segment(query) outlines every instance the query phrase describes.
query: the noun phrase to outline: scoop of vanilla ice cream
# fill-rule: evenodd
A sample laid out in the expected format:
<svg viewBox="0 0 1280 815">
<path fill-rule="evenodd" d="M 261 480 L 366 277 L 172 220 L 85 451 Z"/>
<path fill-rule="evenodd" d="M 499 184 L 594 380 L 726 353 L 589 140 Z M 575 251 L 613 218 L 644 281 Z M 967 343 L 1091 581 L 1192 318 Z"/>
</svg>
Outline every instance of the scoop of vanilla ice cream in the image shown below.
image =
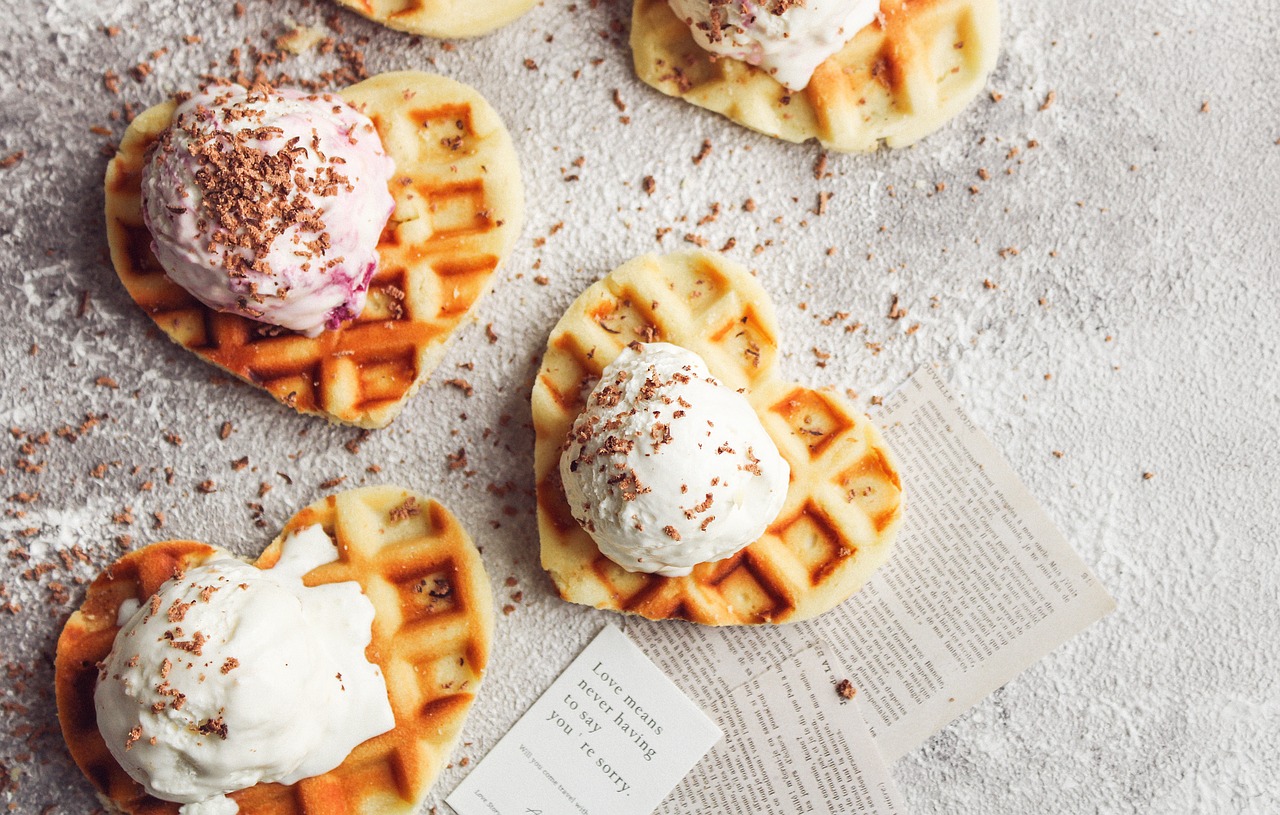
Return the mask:
<svg viewBox="0 0 1280 815">
<path fill-rule="evenodd" d="M 799 91 L 807 86 L 816 68 L 839 50 L 862 29 L 873 21 L 879 13 L 879 0 L 691 0 L 668 0 L 675 14 L 688 25 L 697 43 L 706 50 L 759 66 L 788 88 Z"/>
<path fill-rule="evenodd" d="M 370 120 L 337 97 L 262 86 L 214 85 L 181 103 L 142 171 L 143 216 L 153 240 L 153 252 L 169 277 L 211 308 L 234 313 L 313 336 L 361 313 L 378 260 L 377 243 L 394 205 L 387 184 L 396 170 Z"/>
<path fill-rule="evenodd" d="M 571 511 L 607 557 L 629 571 L 684 576 L 697 564 L 726 558 L 758 539 L 783 508 L 791 471 L 744 396 L 712 379 L 702 358 L 690 351 L 668 343 L 631 344 L 605 370 L 574 424 L 560 462 L 560 473 Z"/>
<path fill-rule="evenodd" d="M 94 696 L 98 727 L 111 753 L 129 775 L 155 797 L 186 804 L 184 815 L 236 812 L 235 804 L 223 795 L 262 782 L 290 783 L 329 771 L 340 764 L 357 744 L 395 727 L 385 682 L 379 667 L 365 658 L 375 611 L 356 581 L 305 587 L 301 577 L 315 567 L 338 558 L 335 545 L 318 525 L 289 536 L 276 567 L 265 571 L 223 554 L 169 580 L 123 625 L 101 670 Z"/>
</svg>

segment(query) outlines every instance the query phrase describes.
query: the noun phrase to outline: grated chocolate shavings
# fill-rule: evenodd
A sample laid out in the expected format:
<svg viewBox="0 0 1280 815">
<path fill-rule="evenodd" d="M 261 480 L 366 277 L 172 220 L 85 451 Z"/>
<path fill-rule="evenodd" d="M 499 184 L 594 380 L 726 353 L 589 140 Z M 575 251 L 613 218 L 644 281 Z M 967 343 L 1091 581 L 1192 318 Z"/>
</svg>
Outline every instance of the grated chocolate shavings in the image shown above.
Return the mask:
<svg viewBox="0 0 1280 815">
<path fill-rule="evenodd" d="M 421 511 L 414 496 L 406 496 L 403 502 L 390 510 L 389 517 L 394 522 L 399 522 L 415 516 L 419 515 Z"/>
</svg>

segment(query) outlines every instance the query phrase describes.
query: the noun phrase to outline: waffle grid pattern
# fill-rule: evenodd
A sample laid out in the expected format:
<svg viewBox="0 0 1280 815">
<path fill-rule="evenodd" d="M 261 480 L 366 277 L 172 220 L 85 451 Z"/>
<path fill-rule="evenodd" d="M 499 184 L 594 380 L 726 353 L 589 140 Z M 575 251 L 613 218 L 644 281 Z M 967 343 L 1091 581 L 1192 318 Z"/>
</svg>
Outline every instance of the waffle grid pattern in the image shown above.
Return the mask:
<svg viewBox="0 0 1280 815">
<path fill-rule="evenodd" d="M 660 619 L 678 618 L 711 625 L 793 622 L 820 614 L 854 593 L 888 557 L 901 515 L 901 486 L 894 462 L 875 427 L 838 396 L 781 380 L 776 370 L 777 330 L 772 306 L 763 288 L 743 269 L 707 252 L 683 252 L 662 257 L 644 256 L 626 264 L 583 292 L 554 329 L 532 394 L 536 439 L 535 461 L 542 560 L 564 600 Z M 675 578 L 627 572 L 604 557 L 571 515 L 559 477 L 558 462 L 565 438 L 601 371 L 630 341 L 668 341 L 699 353 L 722 384 L 743 389 L 792 471 L 786 504 L 765 536 L 733 557 L 696 567 L 690 576 Z"/>
<path fill-rule="evenodd" d="M 1000 29 L 998 0 L 884 0 L 881 5 L 883 22 L 863 29 L 839 52 L 820 65 L 806 89 L 792 92 L 760 69 L 731 58 L 718 58 L 701 48 L 665 0 L 635 0 L 631 40 L 636 72 L 643 81 L 668 95 L 680 97 L 759 132 L 797 143 L 814 138 L 830 149 L 845 152 L 870 152 L 885 144 L 891 147 L 908 146 L 934 131 L 958 114 L 982 89 L 998 58 Z"/>
<path fill-rule="evenodd" d="M 290 785 L 262 784 L 231 795 L 244 815 L 364 815 L 413 812 L 448 759 L 484 673 L 492 637 L 493 615 L 489 584 L 479 554 L 455 518 L 439 503 L 393 487 L 370 487 L 331 496 L 297 513 L 256 564 L 270 569 L 278 559 L 284 534 L 317 523 L 338 543 L 340 560 L 313 570 L 304 579 L 310 586 L 356 579 L 376 609 L 369 658 L 378 663 L 385 675 L 397 727 L 360 745 L 334 771 Z M 134 815 L 174 814 L 179 805 L 151 798 L 116 764 L 97 729 L 92 697 L 98 661 L 106 657 L 115 638 L 117 609 L 127 597 L 145 601 L 177 567 L 192 568 L 217 550 L 188 540 L 158 543 L 124 556 L 91 585 L 81 609 L 71 617 L 59 641 L 56 662 L 56 683 L 63 734 L 76 762 L 112 809 Z M 405 518 L 393 512 L 412 497 L 415 514 Z"/>
<path fill-rule="evenodd" d="M 381 74 L 346 90 L 342 95 L 371 118 L 398 170 L 391 185 L 396 207 L 379 244 L 380 263 L 363 313 L 341 328 L 310 338 L 207 308 L 166 276 L 151 252 L 151 237 L 142 220 L 140 183 L 147 148 L 172 121 L 172 102 L 149 109 L 133 122 L 107 172 L 107 220 L 113 263 L 129 294 L 173 341 L 301 412 L 321 414 L 334 421 L 368 428 L 385 427 L 439 362 L 449 337 L 488 288 L 491 277 L 512 247 L 522 221 L 523 197 L 513 145 L 498 116 L 476 92 L 449 79 L 416 72 Z"/>
</svg>

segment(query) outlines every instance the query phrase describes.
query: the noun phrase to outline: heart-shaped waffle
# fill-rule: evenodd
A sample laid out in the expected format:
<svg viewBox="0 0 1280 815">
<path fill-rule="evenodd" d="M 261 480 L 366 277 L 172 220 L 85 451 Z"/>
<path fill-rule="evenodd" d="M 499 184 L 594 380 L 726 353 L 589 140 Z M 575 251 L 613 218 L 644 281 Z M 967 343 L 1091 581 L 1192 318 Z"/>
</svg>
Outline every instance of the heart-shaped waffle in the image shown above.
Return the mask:
<svg viewBox="0 0 1280 815">
<path fill-rule="evenodd" d="M 210 309 L 168 278 L 151 251 L 151 236 L 141 217 L 141 176 L 148 148 L 170 124 L 175 105 L 171 102 L 150 108 L 133 121 L 106 173 L 107 229 L 113 264 L 128 293 L 171 339 L 209 362 L 264 390 L 295 410 L 366 428 L 385 427 L 440 361 L 449 338 L 489 287 L 490 279 L 511 250 L 523 222 L 523 194 L 516 152 L 499 116 L 475 90 L 447 78 L 415 71 L 379 74 L 343 91 L 341 96 L 371 119 L 397 168 L 390 187 L 396 206 L 378 244 L 379 263 L 364 310 L 356 319 L 313 338 Z"/>
<path fill-rule="evenodd" d="M 492 639 L 493 617 L 490 586 L 479 553 L 454 516 L 438 502 L 393 486 L 354 489 L 318 501 L 296 514 L 255 563 L 262 569 L 272 569 L 280 555 L 283 538 L 289 533 L 318 523 L 337 545 L 340 559 L 313 569 L 303 578 L 308 586 L 356 580 L 376 610 L 367 657 L 382 669 L 395 719 L 394 729 L 359 744 L 335 770 L 290 785 L 262 784 L 231 794 L 242 815 L 363 815 L 414 812 L 447 761 L 484 674 Z M 116 763 L 97 728 L 94 698 L 98 662 L 107 657 L 118 631 L 117 614 L 125 600 L 145 602 L 174 573 L 199 565 L 220 551 L 194 541 L 166 541 L 129 553 L 110 566 L 89 586 L 81 608 L 70 617 L 57 643 L 55 682 L 59 720 L 70 752 L 109 810 L 134 815 L 174 815 L 180 805 L 151 797 Z"/>
<path fill-rule="evenodd" d="M 805 90 L 791 91 L 761 69 L 735 59 L 717 56 L 700 47 L 666 0 L 634 0 L 631 40 L 635 68 L 640 79 L 662 92 L 719 113 L 751 129 L 795 143 L 814 138 L 833 151 L 872 152 L 882 143 L 894 148 L 910 145 L 937 129 L 959 113 L 982 89 L 998 58 L 1000 30 L 998 0 L 881 0 L 881 19 L 864 28 L 838 52 L 820 64 Z"/>
<path fill-rule="evenodd" d="M 901 488 L 895 462 L 874 425 L 838 395 L 783 380 L 776 367 L 778 330 L 769 296 L 746 270 L 714 253 L 694 251 L 633 259 L 588 288 L 571 306 L 554 328 L 532 393 L 538 514 L 542 562 L 564 600 L 658 619 L 679 618 L 710 625 L 794 622 L 821 614 L 855 593 L 890 554 L 901 515 Z M 604 556 L 572 515 L 559 477 L 559 459 L 571 427 L 602 371 L 628 343 L 636 341 L 677 344 L 702 356 L 714 378 L 732 389 L 742 389 L 792 471 L 785 506 L 763 537 L 730 558 L 699 565 L 685 578 L 628 572 Z"/>
<path fill-rule="evenodd" d="M 390 28 L 415 34 L 440 38 L 459 38 L 480 36 L 508 24 L 524 14 L 534 6 L 536 0 L 488 0 L 484 2 L 469 2 L 465 0 L 337 0 L 341 5 Z"/>
</svg>

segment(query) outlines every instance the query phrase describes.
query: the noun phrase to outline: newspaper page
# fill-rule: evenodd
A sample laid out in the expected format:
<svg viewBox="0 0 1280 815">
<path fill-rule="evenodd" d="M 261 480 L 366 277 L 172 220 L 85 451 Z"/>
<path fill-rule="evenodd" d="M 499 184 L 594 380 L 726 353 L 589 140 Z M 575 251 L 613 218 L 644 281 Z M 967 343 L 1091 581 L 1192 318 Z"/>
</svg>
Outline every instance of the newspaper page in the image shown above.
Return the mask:
<svg viewBox="0 0 1280 815">
<path fill-rule="evenodd" d="M 707 710 L 719 716 L 737 688 L 815 644 L 826 643 L 857 689 L 860 707 L 885 761 L 893 763 L 1044 655 L 1114 608 L 1114 601 L 1044 513 L 994 446 L 970 421 L 932 367 L 921 368 L 885 402 L 876 419 L 901 465 L 907 512 L 893 556 L 866 587 L 847 602 L 814 620 L 787 626 L 721 629 L 629 619 L 626 631 L 652 659 Z M 766 697 L 764 707 L 779 710 L 788 700 Z"/>
<path fill-rule="evenodd" d="M 843 673 L 820 646 L 799 652 L 738 688 L 717 708 L 717 722 L 726 735 L 664 803 L 660 813 L 733 812 L 891 815 L 906 812 L 899 793 L 851 692 L 838 693 Z"/>
</svg>

